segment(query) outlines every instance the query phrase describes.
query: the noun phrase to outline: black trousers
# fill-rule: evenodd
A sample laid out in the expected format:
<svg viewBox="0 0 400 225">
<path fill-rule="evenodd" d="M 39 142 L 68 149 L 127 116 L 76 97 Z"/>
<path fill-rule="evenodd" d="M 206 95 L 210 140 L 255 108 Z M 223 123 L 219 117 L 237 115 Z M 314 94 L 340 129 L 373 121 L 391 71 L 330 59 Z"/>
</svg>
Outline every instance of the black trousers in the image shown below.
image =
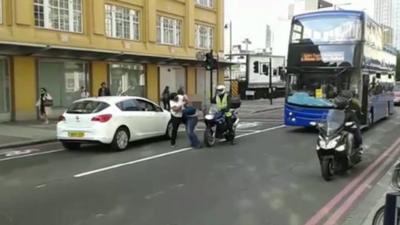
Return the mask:
<svg viewBox="0 0 400 225">
<path fill-rule="evenodd" d="M 179 126 L 182 122 L 182 118 L 180 117 L 174 117 L 172 114 L 171 117 L 171 122 L 173 127 L 172 132 L 171 141 L 171 145 L 175 145 L 176 143 L 177 134 Z"/>
<path fill-rule="evenodd" d="M 232 134 L 233 130 L 233 120 L 232 116 L 229 117 L 225 116 L 225 120 L 228 127 L 229 132 L 231 132 Z"/>
<path fill-rule="evenodd" d="M 357 128 L 352 128 L 351 131 L 353 133 L 355 142 L 356 148 L 359 148 L 362 144 L 363 143 L 361 131 L 359 127 L 357 125 Z"/>
<path fill-rule="evenodd" d="M 169 110 L 170 110 L 170 107 L 169 100 L 163 100 L 164 109 Z"/>
</svg>

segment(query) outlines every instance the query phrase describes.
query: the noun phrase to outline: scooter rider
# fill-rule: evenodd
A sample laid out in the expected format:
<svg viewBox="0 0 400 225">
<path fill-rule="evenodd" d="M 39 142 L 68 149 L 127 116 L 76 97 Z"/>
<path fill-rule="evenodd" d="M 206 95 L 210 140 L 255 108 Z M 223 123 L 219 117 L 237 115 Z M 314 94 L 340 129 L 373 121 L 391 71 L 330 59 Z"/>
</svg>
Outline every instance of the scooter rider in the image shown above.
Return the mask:
<svg viewBox="0 0 400 225">
<path fill-rule="evenodd" d="M 345 98 L 342 100 L 347 101 L 344 108 L 346 117 L 345 121 L 348 122 L 354 122 L 355 124 L 354 126 L 349 129 L 349 131 L 353 134 L 355 142 L 355 148 L 360 150 L 364 150 L 362 148 L 362 143 L 363 143 L 361 131 L 360 127 L 360 123 L 359 119 L 362 115 L 361 110 L 361 105 L 358 99 L 354 98 L 353 93 L 350 91 L 342 91 L 339 97 L 340 98 Z"/>
<path fill-rule="evenodd" d="M 230 112 L 231 104 L 231 97 L 227 92 L 226 94 L 226 89 L 224 85 L 218 85 L 216 89 L 216 95 L 213 99 L 211 103 L 216 105 L 218 112 L 223 112 L 225 117 L 225 120 L 227 124 L 230 133 L 234 132 L 233 131 L 233 127 L 232 112 Z"/>
</svg>

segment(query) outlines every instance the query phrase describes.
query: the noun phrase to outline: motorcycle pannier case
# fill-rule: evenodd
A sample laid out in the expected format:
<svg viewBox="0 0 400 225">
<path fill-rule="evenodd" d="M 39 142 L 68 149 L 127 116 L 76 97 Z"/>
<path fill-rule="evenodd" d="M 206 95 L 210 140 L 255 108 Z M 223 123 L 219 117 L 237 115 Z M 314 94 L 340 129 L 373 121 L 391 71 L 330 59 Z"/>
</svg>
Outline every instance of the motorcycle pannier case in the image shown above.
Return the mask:
<svg viewBox="0 0 400 225">
<path fill-rule="evenodd" d="M 237 97 L 231 97 L 231 108 L 236 109 L 240 108 L 241 104 L 241 101 L 239 96 Z"/>
</svg>

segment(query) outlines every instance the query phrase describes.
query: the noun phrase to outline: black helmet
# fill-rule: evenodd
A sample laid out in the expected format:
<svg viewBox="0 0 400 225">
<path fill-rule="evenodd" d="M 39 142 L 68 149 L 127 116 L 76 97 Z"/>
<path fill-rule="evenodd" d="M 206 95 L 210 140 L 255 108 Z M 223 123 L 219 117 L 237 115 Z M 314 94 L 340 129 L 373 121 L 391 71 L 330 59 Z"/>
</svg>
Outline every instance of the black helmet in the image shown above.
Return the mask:
<svg viewBox="0 0 400 225">
<path fill-rule="evenodd" d="M 349 98 L 342 96 L 337 96 L 334 101 L 335 107 L 336 108 L 340 110 L 343 110 L 348 108 L 349 106 Z"/>
</svg>

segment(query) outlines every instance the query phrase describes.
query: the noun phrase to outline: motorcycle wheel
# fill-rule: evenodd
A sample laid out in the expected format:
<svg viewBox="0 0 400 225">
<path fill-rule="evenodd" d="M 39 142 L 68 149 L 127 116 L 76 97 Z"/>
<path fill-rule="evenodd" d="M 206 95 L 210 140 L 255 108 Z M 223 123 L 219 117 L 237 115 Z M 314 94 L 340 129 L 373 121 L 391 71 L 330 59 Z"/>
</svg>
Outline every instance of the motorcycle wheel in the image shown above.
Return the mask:
<svg viewBox="0 0 400 225">
<path fill-rule="evenodd" d="M 342 159 L 338 161 L 335 170 L 338 174 L 344 174 L 347 170 L 349 167 L 348 161 L 346 159 Z"/>
<path fill-rule="evenodd" d="M 205 129 L 204 136 L 204 142 L 207 147 L 211 147 L 215 145 L 216 139 L 214 133 L 211 128 L 206 127 L 208 128 Z"/>
<path fill-rule="evenodd" d="M 229 135 L 231 136 L 230 138 L 230 142 L 233 146 L 235 143 L 236 129 L 237 128 L 233 128 L 233 133 Z"/>
<path fill-rule="evenodd" d="M 326 182 L 331 180 L 334 173 L 334 164 L 333 159 L 331 159 L 323 158 L 321 164 L 321 170 L 322 176 Z"/>
</svg>

